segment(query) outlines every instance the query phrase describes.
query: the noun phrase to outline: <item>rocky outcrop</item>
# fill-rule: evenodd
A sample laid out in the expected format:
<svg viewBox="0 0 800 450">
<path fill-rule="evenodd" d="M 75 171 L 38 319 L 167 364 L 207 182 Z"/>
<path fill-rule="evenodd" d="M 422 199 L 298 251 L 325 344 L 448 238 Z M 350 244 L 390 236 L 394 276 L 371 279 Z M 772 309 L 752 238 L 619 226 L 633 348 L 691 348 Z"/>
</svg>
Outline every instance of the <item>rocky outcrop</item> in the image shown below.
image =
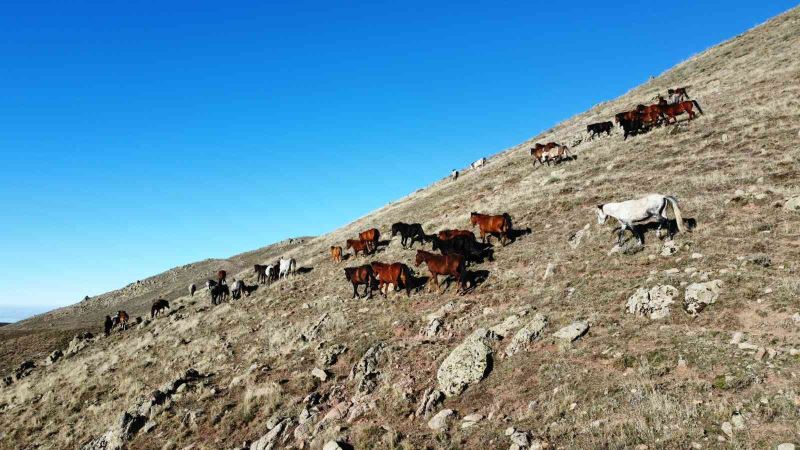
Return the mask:
<svg viewBox="0 0 800 450">
<path fill-rule="evenodd" d="M 678 294 L 678 289 L 670 285 L 658 285 L 649 289 L 643 288 L 639 288 L 628 300 L 626 304 L 626 309 L 628 313 L 648 317 L 652 320 L 662 319 L 670 315 L 670 305 L 674 303 L 674 299 Z"/>
<path fill-rule="evenodd" d="M 428 388 L 423 395 L 421 400 L 415 413 L 415 417 L 426 417 L 446 398 L 443 392 L 434 388 Z"/>
<path fill-rule="evenodd" d="M 537 313 L 531 321 L 516 332 L 511 341 L 505 350 L 505 356 L 512 356 L 525 348 L 529 344 L 539 338 L 547 324 L 547 318 L 542 314 Z"/>
<path fill-rule="evenodd" d="M 92 341 L 93 337 L 92 333 L 88 332 L 84 332 L 75 336 L 70 342 L 64 354 L 65 357 L 70 357 L 76 354 L 80 351 L 87 347 Z"/>
<path fill-rule="evenodd" d="M 488 343 L 489 332 L 484 329 L 478 329 L 466 339 L 449 354 L 439 367 L 437 374 L 437 380 L 441 391 L 448 397 L 459 395 L 470 385 L 481 381 L 491 369 L 492 359 L 492 350 Z"/>
<path fill-rule="evenodd" d="M 380 342 L 370 347 L 356 364 L 352 368 L 349 375 L 349 380 L 354 381 L 356 386 L 356 390 L 359 394 L 364 395 L 370 394 L 377 386 L 377 381 L 380 374 L 378 367 L 378 359 L 380 355 L 384 350 L 384 344 Z"/>
<path fill-rule="evenodd" d="M 250 445 L 250 450 L 271 450 L 280 447 L 281 437 L 290 424 L 290 420 L 285 418 L 277 422 L 274 426 L 270 428 L 268 432 Z"/>
</svg>

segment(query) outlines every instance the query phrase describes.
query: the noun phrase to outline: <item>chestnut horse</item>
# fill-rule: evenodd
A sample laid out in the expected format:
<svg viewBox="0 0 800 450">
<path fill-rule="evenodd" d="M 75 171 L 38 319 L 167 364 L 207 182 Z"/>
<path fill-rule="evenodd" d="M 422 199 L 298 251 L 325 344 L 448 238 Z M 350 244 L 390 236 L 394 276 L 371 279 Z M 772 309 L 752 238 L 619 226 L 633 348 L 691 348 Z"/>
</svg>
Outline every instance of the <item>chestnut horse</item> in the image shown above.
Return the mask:
<svg viewBox="0 0 800 450">
<path fill-rule="evenodd" d="M 677 116 L 685 112 L 689 115 L 689 120 L 693 120 L 696 114 L 693 110 L 693 106 L 696 107 L 699 113 L 703 115 L 703 111 L 695 99 L 688 101 L 684 101 L 674 104 L 661 106 L 662 111 L 667 117 L 667 121 L 669 124 L 669 119 L 673 119 L 673 123 L 677 122 Z"/>
<path fill-rule="evenodd" d="M 378 229 L 374 228 L 359 233 L 359 239 L 363 241 L 368 242 L 370 246 L 369 250 L 372 251 L 376 250 L 380 237 L 380 233 Z"/>
<path fill-rule="evenodd" d="M 388 291 L 388 287 L 391 283 L 397 290 L 402 285 L 405 289 L 408 297 L 410 294 L 410 287 L 409 282 L 410 276 L 409 269 L 405 264 L 397 263 L 388 264 L 377 262 L 372 262 L 371 267 L 379 282 L 379 290 L 386 298 Z M 386 286 L 386 292 L 382 289 Z"/>
<path fill-rule="evenodd" d="M 342 247 L 340 246 L 331 246 L 330 249 L 332 259 L 334 263 L 337 263 L 342 261 Z"/>
<path fill-rule="evenodd" d="M 346 242 L 346 249 L 350 249 L 352 248 L 354 252 L 354 256 L 357 256 L 360 251 L 363 255 L 367 255 L 370 251 L 370 243 L 362 240 L 352 239 L 348 239 Z"/>
<path fill-rule="evenodd" d="M 482 241 L 487 244 L 487 235 L 496 234 L 500 236 L 501 243 L 504 247 L 510 238 L 510 233 L 512 230 L 512 221 L 510 216 L 507 212 L 500 215 L 490 215 L 480 214 L 473 211 L 470 215 L 470 221 L 473 228 L 478 224 Z"/>
<path fill-rule="evenodd" d="M 123 310 L 119 310 L 116 317 L 116 324 L 120 326 L 123 330 L 127 329 L 127 325 L 130 320 L 130 318 L 127 312 Z"/>
<path fill-rule="evenodd" d="M 418 268 L 422 262 L 425 262 L 431 274 L 431 280 L 436 287 L 438 294 L 440 291 L 440 286 L 438 280 L 439 275 L 451 276 L 458 281 L 459 285 L 457 293 L 463 293 L 466 289 L 466 273 L 464 261 L 464 257 L 460 255 L 438 255 L 422 250 L 418 250 L 416 254 L 415 264 Z"/>
<path fill-rule="evenodd" d="M 367 298 L 371 298 L 372 290 L 372 286 L 375 280 L 374 274 L 370 265 L 365 265 L 357 267 L 344 268 L 346 279 L 352 283 L 353 287 L 353 294 L 352 298 L 356 298 L 358 296 L 357 286 L 362 284 L 366 285 L 364 294 Z"/>
<path fill-rule="evenodd" d="M 443 241 L 452 239 L 458 236 L 464 236 L 470 238 L 474 241 L 476 240 L 475 235 L 472 231 L 466 230 L 460 230 L 456 229 L 452 230 L 447 229 L 439 232 L 438 234 L 438 238 Z"/>
<path fill-rule="evenodd" d="M 225 270 L 219 270 L 217 273 L 217 280 L 218 284 L 223 284 L 227 285 L 226 278 L 227 274 Z"/>
</svg>

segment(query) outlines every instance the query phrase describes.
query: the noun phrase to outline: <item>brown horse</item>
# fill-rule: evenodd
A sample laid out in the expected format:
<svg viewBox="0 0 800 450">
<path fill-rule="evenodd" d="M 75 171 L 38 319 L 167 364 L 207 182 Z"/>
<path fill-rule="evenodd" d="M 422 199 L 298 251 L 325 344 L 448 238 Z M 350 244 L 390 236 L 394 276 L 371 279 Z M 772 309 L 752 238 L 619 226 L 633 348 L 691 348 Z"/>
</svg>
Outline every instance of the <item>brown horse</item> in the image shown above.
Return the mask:
<svg viewBox="0 0 800 450">
<path fill-rule="evenodd" d="M 366 285 L 365 290 L 365 295 L 367 298 L 371 298 L 372 290 L 372 286 L 375 280 L 374 274 L 370 265 L 365 265 L 357 267 L 344 268 L 346 279 L 352 283 L 353 287 L 353 294 L 352 298 L 356 298 L 358 296 L 357 286 L 362 284 Z"/>
<path fill-rule="evenodd" d="M 169 302 L 164 299 L 157 299 L 153 304 L 151 308 L 151 319 L 153 319 L 165 310 L 170 308 Z"/>
<path fill-rule="evenodd" d="M 359 233 L 359 239 L 363 241 L 368 242 L 370 246 L 370 251 L 374 251 L 377 247 L 379 241 L 380 235 L 379 229 L 374 228 Z"/>
<path fill-rule="evenodd" d="M 677 122 L 677 116 L 685 112 L 689 115 L 689 120 L 693 120 L 696 114 L 693 110 L 693 107 L 696 107 L 699 113 L 703 115 L 703 111 L 695 99 L 688 101 L 684 101 L 670 105 L 662 105 L 662 111 L 667 117 L 667 121 L 669 124 L 669 119 L 673 119 L 673 123 Z"/>
<path fill-rule="evenodd" d="M 130 318 L 127 312 L 123 310 L 119 310 L 116 317 L 116 324 L 122 328 L 123 330 L 127 329 L 127 325 L 130 320 Z"/>
<path fill-rule="evenodd" d="M 405 264 L 397 263 L 389 264 L 374 262 L 371 265 L 373 271 L 376 275 L 379 282 L 379 290 L 386 298 L 389 284 L 394 285 L 395 289 L 399 288 L 402 285 L 405 289 L 408 297 L 410 294 L 410 287 L 409 282 L 410 276 L 409 269 Z M 386 286 L 386 292 L 382 289 Z"/>
<path fill-rule="evenodd" d="M 219 270 L 217 273 L 217 280 L 218 284 L 227 284 L 226 280 L 227 272 L 224 270 Z"/>
<path fill-rule="evenodd" d="M 422 262 L 425 262 L 431 274 L 431 279 L 439 294 L 440 290 L 440 286 L 438 280 L 438 275 L 450 275 L 460 284 L 457 293 L 465 292 L 466 288 L 466 273 L 464 261 L 464 257 L 460 255 L 438 255 L 428 252 L 419 249 L 416 254 L 415 264 L 418 268 Z"/>
<path fill-rule="evenodd" d="M 443 241 L 452 239 L 459 236 L 464 236 L 474 241 L 476 240 L 475 235 L 472 231 L 466 230 L 461 230 L 455 229 L 451 230 L 447 229 L 439 232 L 438 234 L 438 238 Z"/>
<path fill-rule="evenodd" d="M 473 211 L 470 215 L 470 222 L 474 228 L 478 224 L 482 241 L 485 243 L 487 242 L 487 235 L 496 234 L 500 236 L 501 243 L 504 247 L 510 238 L 510 233 L 512 230 L 512 221 L 510 216 L 507 212 L 500 215 L 490 215 L 480 214 Z"/>
<path fill-rule="evenodd" d="M 338 263 L 342 261 L 342 247 L 340 246 L 331 246 L 330 249 L 332 259 L 334 263 Z"/>
<path fill-rule="evenodd" d="M 267 266 L 258 264 L 254 264 L 254 273 L 257 277 L 257 283 L 266 282 L 267 280 L 267 276 L 266 272 Z"/>
<path fill-rule="evenodd" d="M 571 156 L 569 152 L 569 148 L 565 145 L 559 145 L 556 147 L 551 149 L 544 152 L 543 157 L 547 159 L 548 167 L 550 160 L 557 164 L 561 162 L 564 159 Z"/>
<path fill-rule="evenodd" d="M 346 242 L 346 249 L 350 249 L 352 248 L 354 252 L 354 256 L 358 256 L 359 251 L 364 255 L 367 255 L 370 251 L 371 246 L 369 242 L 361 240 L 348 239 Z"/>
</svg>

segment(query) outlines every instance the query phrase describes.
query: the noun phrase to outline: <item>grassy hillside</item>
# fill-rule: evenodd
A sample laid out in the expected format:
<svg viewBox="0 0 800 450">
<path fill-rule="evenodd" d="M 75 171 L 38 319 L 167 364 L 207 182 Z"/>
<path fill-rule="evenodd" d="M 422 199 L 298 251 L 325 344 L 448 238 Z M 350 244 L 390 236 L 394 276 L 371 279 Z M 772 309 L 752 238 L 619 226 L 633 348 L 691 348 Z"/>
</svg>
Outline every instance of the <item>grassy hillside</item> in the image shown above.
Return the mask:
<svg viewBox="0 0 800 450">
<path fill-rule="evenodd" d="M 619 98 L 598 105 L 535 138 L 490 158 L 485 168 L 433 184 L 333 232 L 280 250 L 311 271 L 257 290 L 251 297 L 212 308 L 207 296 L 183 296 L 187 277 L 175 289 L 170 314 L 109 337 L 71 343 L 75 352 L 0 389 L 0 446 L 7 448 L 117 448 L 320 448 L 331 440 L 361 448 L 715 448 L 774 448 L 780 442 L 800 442 L 800 277 L 800 213 L 789 208 L 800 194 L 800 9 L 795 9 L 757 28 L 698 55 Z M 413 263 L 414 251 L 401 248 L 398 237 L 376 255 L 333 264 L 327 249 L 374 225 L 386 236 L 393 221 L 420 222 L 429 233 L 444 228 L 467 228 L 470 211 L 511 214 L 517 229 L 532 229 L 507 247 L 495 246 L 495 259 L 469 267 L 482 280 L 469 295 L 457 296 L 453 287 L 440 295 L 423 291 L 354 301 L 342 267 L 374 261 Z M 613 226 L 596 224 L 594 205 L 631 198 L 651 192 L 675 195 L 697 227 L 668 243 L 647 232 L 645 248 L 614 251 Z M 694 121 L 661 128 L 623 141 L 620 132 L 588 142 L 584 127 L 642 103 L 670 87 L 686 86 L 706 113 Z M 670 285 L 675 290 L 669 316 L 656 320 L 627 312 L 627 302 L 639 289 Z M 440 367 L 454 360 L 484 375 L 461 393 L 441 400 L 430 393 L 443 388 Z M 578 160 L 532 170 L 528 149 L 532 142 L 571 142 Z M 694 283 L 717 282 L 718 298 L 695 316 L 680 307 Z M 506 351 L 521 329 L 531 329 L 540 313 L 548 324 L 532 342 L 521 341 L 518 353 Z M 576 321 L 588 323 L 588 332 L 570 344 L 557 337 L 556 331 Z M 236 266 L 250 284 L 255 281 L 247 268 L 258 257 Z M 133 309 L 141 312 L 151 298 L 148 292 Z M 200 278 L 220 264 L 211 262 L 196 274 Z M 466 349 L 465 355 L 446 359 L 456 349 Z M 75 308 L 57 317 L 68 322 Z"/>
</svg>

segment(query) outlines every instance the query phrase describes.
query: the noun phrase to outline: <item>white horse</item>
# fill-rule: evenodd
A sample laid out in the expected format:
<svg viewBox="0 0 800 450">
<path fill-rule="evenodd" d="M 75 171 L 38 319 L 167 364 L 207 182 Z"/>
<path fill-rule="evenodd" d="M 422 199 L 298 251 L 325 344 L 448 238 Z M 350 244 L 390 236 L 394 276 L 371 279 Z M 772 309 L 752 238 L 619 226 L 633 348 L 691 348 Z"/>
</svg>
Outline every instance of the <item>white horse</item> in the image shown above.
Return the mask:
<svg viewBox="0 0 800 450">
<path fill-rule="evenodd" d="M 294 274 L 296 270 L 296 262 L 294 258 L 285 259 L 281 258 L 279 262 L 279 278 L 283 277 L 287 279 L 290 274 Z"/>
<path fill-rule="evenodd" d="M 487 160 L 486 159 L 485 157 L 482 158 L 472 163 L 470 166 L 472 169 L 476 169 L 481 167 L 485 165 Z"/>
<path fill-rule="evenodd" d="M 232 298 L 236 299 L 240 298 L 243 291 L 244 285 L 244 283 L 240 280 L 238 280 L 234 278 L 234 280 L 231 286 L 231 294 Z"/>
<path fill-rule="evenodd" d="M 661 238 L 661 227 L 668 224 L 666 213 L 667 206 L 670 206 L 675 217 L 679 232 L 685 232 L 682 215 L 675 197 L 658 194 L 650 194 L 641 198 L 615 203 L 610 203 L 598 205 L 596 211 L 599 224 L 604 224 L 609 216 L 618 220 L 621 226 L 618 236 L 618 245 L 622 245 L 625 228 L 629 230 L 638 238 L 640 245 L 644 245 L 644 238 L 642 234 L 634 229 L 633 224 L 649 221 L 654 218 L 658 220 L 657 236 Z"/>
</svg>

